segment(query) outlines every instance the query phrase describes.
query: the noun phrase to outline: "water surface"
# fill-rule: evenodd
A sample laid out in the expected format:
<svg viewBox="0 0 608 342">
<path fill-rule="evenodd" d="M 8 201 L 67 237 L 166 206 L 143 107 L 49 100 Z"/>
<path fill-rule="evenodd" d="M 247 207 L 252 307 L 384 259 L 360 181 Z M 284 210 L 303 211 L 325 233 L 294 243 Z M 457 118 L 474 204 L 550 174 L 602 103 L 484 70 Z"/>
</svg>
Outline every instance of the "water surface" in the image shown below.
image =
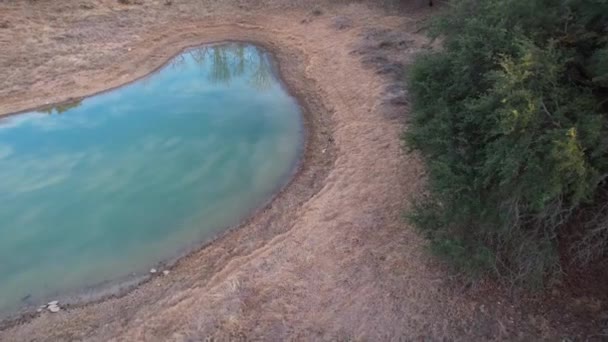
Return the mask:
<svg viewBox="0 0 608 342">
<path fill-rule="evenodd" d="M 273 69 L 269 55 L 255 46 L 243 44 L 223 44 L 189 50 L 173 59 L 161 70 L 144 79 L 124 87 L 86 99 L 0 119 L 0 311 L 6 311 L 110 280 L 120 279 L 133 273 L 143 274 L 158 262 L 175 256 L 238 222 L 268 200 L 286 182 L 293 171 L 302 150 L 302 124 L 298 105 L 282 86 Z"/>
</svg>

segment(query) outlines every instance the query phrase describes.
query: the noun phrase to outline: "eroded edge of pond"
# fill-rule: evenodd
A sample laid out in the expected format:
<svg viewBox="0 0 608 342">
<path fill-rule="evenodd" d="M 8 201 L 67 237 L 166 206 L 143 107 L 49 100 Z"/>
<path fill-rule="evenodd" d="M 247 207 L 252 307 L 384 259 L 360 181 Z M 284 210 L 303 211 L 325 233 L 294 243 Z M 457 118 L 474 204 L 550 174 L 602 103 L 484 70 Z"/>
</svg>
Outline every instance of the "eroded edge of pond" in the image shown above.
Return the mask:
<svg viewBox="0 0 608 342">
<path fill-rule="evenodd" d="M 235 230 L 239 230 L 254 222 L 261 212 L 271 209 L 271 205 L 287 195 L 294 183 L 310 183 L 306 178 L 313 178 L 315 182 L 304 186 L 312 186 L 310 195 L 300 196 L 296 190 L 293 191 L 300 204 L 317 193 L 333 165 L 336 156 L 332 136 L 333 123 L 328 115 L 322 115 L 329 112 L 323 102 L 322 97 L 305 83 L 298 89 L 285 79 L 282 68 L 283 64 L 289 64 L 288 74 L 292 79 L 304 76 L 299 64 L 281 55 L 281 50 L 273 49 L 263 42 L 252 40 L 227 40 L 203 42 L 184 46 L 175 53 L 171 54 L 158 66 L 146 74 L 119 85 L 89 94 L 83 97 L 73 98 L 53 104 L 47 104 L 0 116 L 0 118 L 28 113 L 33 111 L 82 100 L 126 86 L 152 76 L 157 72 L 166 67 L 172 59 L 195 48 L 233 43 L 248 44 L 260 49 L 261 53 L 267 54 L 278 82 L 288 95 L 294 98 L 299 109 L 302 122 L 303 140 L 298 153 L 298 158 L 286 180 L 277 186 L 278 190 L 267 200 L 244 217 L 239 224 L 226 228 L 221 232 L 190 247 L 186 250 L 176 252 L 176 256 L 159 263 L 155 274 L 139 274 L 107 281 L 97 285 L 78 290 L 67 290 L 68 294 L 51 298 L 59 301 L 63 309 L 72 309 L 106 301 L 111 298 L 121 298 L 158 276 L 164 276 L 162 271 L 179 267 L 180 262 L 230 236 Z M 23 306 L 19 311 L 0 315 L 0 331 L 38 317 L 37 305 Z"/>
</svg>

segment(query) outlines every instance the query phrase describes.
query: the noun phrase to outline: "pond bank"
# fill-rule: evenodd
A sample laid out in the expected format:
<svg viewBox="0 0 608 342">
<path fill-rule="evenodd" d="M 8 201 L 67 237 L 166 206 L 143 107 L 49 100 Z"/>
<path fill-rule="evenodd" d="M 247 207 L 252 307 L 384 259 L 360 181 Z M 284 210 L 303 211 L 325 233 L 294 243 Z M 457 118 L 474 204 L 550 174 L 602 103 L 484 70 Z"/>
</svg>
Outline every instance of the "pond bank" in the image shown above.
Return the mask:
<svg viewBox="0 0 608 342">
<path fill-rule="evenodd" d="M 147 271 L 198 247 L 226 228 L 233 226 L 267 203 L 291 178 L 300 162 L 304 139 L 300 105 L 286 90 L 273 67 L 273 57 L 261 48 L 247 44 L 228 43 L 203 46 L 188 50 L 171 59 L 162 69 L 135 83 L 69 105 L 57 105 L 55 109 L 13 117 L 8 125 L 0 127 L 0 148 L 10 152 L 1 155 L 0 188 L 11 199 L 0 206 L 0 234 L 5 236 L 0 242 L 0 254 L 12 256 L 0 264 L 0 315 L 30 304 L 34 310 L 42 302 L 60 299 L 63 304 L 76 302 L 74 293 L 83 293 L 83 298 L 95 298 L 145 275 Z"/>
<path fill-rule="evenodd" d="M 278 62 L 278 72 L 289 92 L 298 98 L 303 109 L 306 132 L 306 146 L 303 161 L 291 182 L 268 204 L 240 225 L 230 230 L 191 253 L 164 266 L 173 268 L 166 276 L 139 277 L 136 282 L 129 281 L 116 286 L 105 286 L 102 291 L 93 290 L 84 295 L 62 298 L 62 312 L 56 316 L 65 314 L 78 315 L 77 311 L 99 310 L 99 306 L 115 305 L 111 302 L 120 301 L 119 307 L 134 307 L 133 303 L 124 303 L 133 300 L 139 305 L 149 301 L 151 296 L 159 296 L 158 286 L 171 286 L 175 282 L 192 281 L 191 275 L 200 280 L 213 274 L 223 267 L 228 260 L 252 251 L 268 242 L 268 240 L 287 230 L 292 213 L 288 209 L 298 206 L 318 191 L 335 159 L 335 145 L 331 136 L 331 117 L 316 89 L 309 83 L 302 71 L 297 51 L 281 49 L 272 41 L 263 36 L 251 36 L 249 32 L 252 28 L 242 24 L 214 26 L 212 30 L 196 36 L 191 33 L 168 35 L 167 41 L 129 50 L 149 63 L 124 66 L 131 72 L 106 75 L 107 79 L 96 82 L 90 82 L 90 86 L 73 89 L 69 87 L 59 87 L 49 94 L 49 99 L 40 104 L 38 98 L 25 100 L 18 96 L 15 102 L 3 101 L 1 108 L 6 121 L 13 115 L 54 105 L 52 101 L 59 101 L 58 104 L 106 92 L 146 77 L 166 64 L 166 62 L 186 49 L 202 45 L 233 41 L 250 42 L 270 50 Z M 37 320 L 45 320 L 46 311 L 39 313 L 32 311 L 26 314 L 4 321 L 0 326 L 6 332 L 23 324 L 39 324 Z M 204 274 L 196 271 L 201 266 L 208 268 Z M 68 99 L 61 98 L 66 94 L 70 94 Z"/>
</svg>

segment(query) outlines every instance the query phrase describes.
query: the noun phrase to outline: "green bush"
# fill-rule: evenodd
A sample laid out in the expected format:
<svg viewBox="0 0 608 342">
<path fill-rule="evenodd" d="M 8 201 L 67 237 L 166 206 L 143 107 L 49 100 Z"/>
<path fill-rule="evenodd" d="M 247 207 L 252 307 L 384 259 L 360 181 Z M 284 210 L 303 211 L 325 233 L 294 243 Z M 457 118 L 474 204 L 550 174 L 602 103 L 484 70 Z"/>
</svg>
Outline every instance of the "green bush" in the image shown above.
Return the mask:
<svg viewBox="0 0 608 342">
<path fill-rule="evenodd" d="M 453 0 L 432 25 L 432 35 L 441 39 L 441 48 L 417 57 L 409 76 L 413 107 L 405 137 L 408 147 L 420 151 L 427 168 L 429 189 L 409 215 L 412 221 L 429 236 L 434 250 L 450 259 L 460 269 L 475 273 L 490 273 L 518 284 L 541 286 L 561 269 L 559 251 L 571 249 L 578 261 L 587 262 L 605 254 L 608 249 L 608 74 L 608 0 Z"/>
</svg>

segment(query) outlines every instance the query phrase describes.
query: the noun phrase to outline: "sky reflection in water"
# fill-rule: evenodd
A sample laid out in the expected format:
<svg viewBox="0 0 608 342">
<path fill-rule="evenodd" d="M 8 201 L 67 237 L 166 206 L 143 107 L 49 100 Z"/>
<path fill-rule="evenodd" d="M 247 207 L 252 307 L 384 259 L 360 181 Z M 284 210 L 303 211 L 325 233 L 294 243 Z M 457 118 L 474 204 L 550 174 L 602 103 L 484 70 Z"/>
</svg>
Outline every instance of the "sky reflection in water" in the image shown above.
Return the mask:
<svg viewBox="0 0 608 342">
<path fill-rule="evenodd" d="M 236 223 L 269 198 L 289 177 L 301 152 L 302 126 L 299 108 L 278 81 L 267 54 L 252 45 L 224 44 L 190 50 L 176 57 L 165 67 L 153 75 L 128 86 L 79 101 L 73 101 L 39 111 L 0 119 L 0 285 L 0 310 L 12 310 L 23 304 L 128 275 L 132 272 L 144 272 L 157 262 L 170 257 Z"/>
</svg>

